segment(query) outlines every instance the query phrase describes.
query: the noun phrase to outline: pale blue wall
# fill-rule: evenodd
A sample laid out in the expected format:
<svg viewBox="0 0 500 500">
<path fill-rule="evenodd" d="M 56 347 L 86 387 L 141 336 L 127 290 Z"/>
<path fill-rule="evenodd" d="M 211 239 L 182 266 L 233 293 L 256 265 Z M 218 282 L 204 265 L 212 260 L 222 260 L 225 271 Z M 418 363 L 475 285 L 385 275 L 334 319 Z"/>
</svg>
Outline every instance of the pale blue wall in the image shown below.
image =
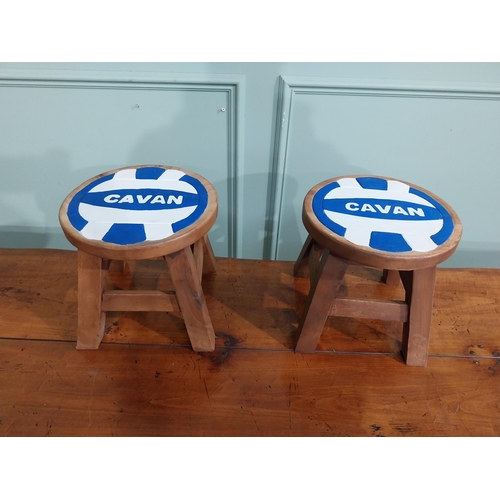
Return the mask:
<svg viewBox="0 0 500 500">
<path fill-rule="evenodd" d="M 435 192 L 451 204 L 462 218 L 464 233 L 458 251 L 444 265 L 458 267 L 500 267 L 500 199 L 497 195 L 500 171 L 500 64 L 464 63 L 365 63 L 85 63 L 29 64 L 1 64 L 0 70 L 0 246 L 71 248 L 60 231 L 56 211 L 67 193 L 86 178 L 111 168 L 142 163 L 173 164 L 197 171 L 212 181 L 220 195 L 221 213 L 211 236 L 217 254 L 251 258 L 294 259 L 304 235 L 300 215 L 302 197 L 317 180 L 342 174 L 365 173 L 387 175 L 412 182 Z"/>
</svg>

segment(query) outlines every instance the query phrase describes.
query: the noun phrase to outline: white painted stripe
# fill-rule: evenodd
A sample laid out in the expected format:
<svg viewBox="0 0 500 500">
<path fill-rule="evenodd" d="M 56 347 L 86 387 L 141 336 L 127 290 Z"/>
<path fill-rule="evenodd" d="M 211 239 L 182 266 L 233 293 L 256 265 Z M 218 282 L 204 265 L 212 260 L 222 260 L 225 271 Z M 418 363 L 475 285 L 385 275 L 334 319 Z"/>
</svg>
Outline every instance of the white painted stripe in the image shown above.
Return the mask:
<svg viewBox="0 0 500 500">
<path fill-rule="evenodd" d="M 195 206 L 178 208 L 166 210 L 129 210 L 107 207 L 102 207 L 81 203 L 79 206 L 79 212 L 81 216 L 91 224 L 100 223 L 135 223 L 146 224 L 150 223 L 161 224 L 171 224 L 175 222 L 183 220 L 194 212 L 197 207 Z"/>
<path fill-rule="evenodd" d="M 434 250 L 437 246 L 431 238 L 421 235 L 409 234 L 407 233 L 403 235 L 405 240 L 414 251 L 423 252 Z"/>
<path fill-rule="evenodd" d="M 435 208 L 431 203 L 417 195 L 402 190 L 398 191 L 387 191 L 356 188 L 347 188 L 341 187 L 332 189 L 323 199 L 378 199 L 391 201 L 393 206 L 397 205 L 397 201 L 403 201 Z"/>
<path fill-rule="evenodd" d="M 387 180 L 388 188 L 389 191 L 405 192 L 408 193 L 408 192 L 410 188 L 411 187 L 406 184 L 399 181 L 393 180 Z"/>
<path fill-rule="evenodd" d="M 196 194 L 196 188 L 187 182 L 178 180 L 186 174 L 178 170 L 166 170 L 157 180 L 153 179 L 135 179 L 137 169 L 126 169 L 115 173 L 113 178 L 95 186 L 88 192 L 92 193 L 124 189 L 128 190 L 149 189 L 155 189 L 172 190 Z"/>
<path fill-rule="evenodd" d="M 155 241 L 166 238 L 172 235 L 173 233 L 171 224 L 145 224 L 144 227 L 146 236 L 146 240 L 151 241 Z"/>
<path fill-rule="evenodd" d="M 337 181 L 339 185 L 343 188 L 348 188 L 361 189 L 361 187 L 359 183 L 356 179 L 357 178 L 342 178 Z"/>
<path fill-rule="evenodd" d="M 344 236 L 345 239 L 355 244 L 362 246 L 369 246 L 370 239 L 371 235 L 371 232 L 365 229 L 348 228 Z"/>
<path fill-rule="evenodd" d="M 388 220 L 362 217 L 334 212 L 326 210 L 324 212 L 330 220 L 348 229 L 354 229 L 365 230 L 370 232 L 375 231 L 401 234 L 404 236 L 411 234 L 426 237 L 435 234 L 442 228 L 444 223 L 442 219 L 434 220 L 414 220 L 410 221 Z"/>
<path fill-rule="evenodd" d="M 92 223 L 88 223 L 81 231 L 81 235 L 88 239 L 93 240 L 101 240 L 106 234 L 114 223 L 115 222 L 96 222 Z"/>
</svg>

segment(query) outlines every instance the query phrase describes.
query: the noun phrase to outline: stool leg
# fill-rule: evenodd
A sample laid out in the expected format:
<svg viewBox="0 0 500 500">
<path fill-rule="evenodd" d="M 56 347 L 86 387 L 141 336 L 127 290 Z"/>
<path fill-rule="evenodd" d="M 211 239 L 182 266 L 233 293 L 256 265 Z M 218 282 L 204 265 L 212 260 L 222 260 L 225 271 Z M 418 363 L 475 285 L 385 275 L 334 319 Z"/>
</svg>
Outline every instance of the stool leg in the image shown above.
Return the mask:
<svg viewBox="0 0 500 500">
<path fill-rule="evenodd" d="M 319 272 L 321 260 L 322 256 L 325 251 L 324 247 L 323 247 L 313 240 L 313 244 L 310 252 L 309 253 L 309 273 L 310 281 L 312 282 L 316 280 Z"/>
<path fill-rule="evenodd" d="M 193 253 L 194 260 L 196 269 L 196 274 L 200 284 L 202 280 L 203 269 L 204 251 L 202 241 L 203 240 L 199 240 L 192 245 L 191 244 L 191 249 Z"/>
<path fill-rule="evenodd" d="M 324 251 L 320 261 L 316 279 L 311 280 L 311 288 L 309 294 L 299 326 L 299 337 L 296 345 L 295 352 L 310 353 L 315 351 L 317 345 L 326 321 L 330 313 L 339 286 L 349 265 L 349 261 L 345 259 L 332 255 L 329 251 Z"/>
<path fill-rule="evenodd" d="M 428 348 L 431 327 L 436 269 L 436 266 L 430 268 L 418 270 L 401 272 L 401 276 L 406 292 L 406 301 L 409 307 L 409 315 L 408 320 L 403 326 L 402 353 L 407 365 L 412 366 L 427 366 Z"/>
<path fill-rule="evenodd" d="M 399 271 L 395 270 L 386 270 L 386 268 L 383 272 L 383 282 L 384 282 L 388 285 L 398 285 L 400 282 L 400 278 Z"/>
<path fill-rule="evenodd" d="M 293 273 L 295 277 L 309 277 L 313 280 L 316 272 L 318 268 L 321 257 L 325 249 L 315 241 L 308 235 L 297 260 L 295 264 Z"/>
<path fill-rule="evenodd" d="M 78 250 L 78 310 L 77 349 L 97 349 L 99 346 L 103 337 L 105 324 L 105 314 L 102 310 L 102 296 L 104 288 L 104 279 L 105 275 L 103 259 Z"/>
<path fill-rule="evenodd" d="M 202 239 L 203 249 L 203 274 L 215 273 L 217 269 L 217 265 L 215 256 L 207 233 Z"/>
<path fill-rule="evenodd" d="M 193 252 L 194 258 L 196 264 L 197 272 L 200 282 L 201 282 L 203 273 L 204 274 L 216 273 L 217 267 L 215 257 L 207 234 L 205 236 L 196 242 L 191 246 Z"/>
<path fill-rule="evenodd" d="M 200 352 L 213 351 L 215 348 L 215 335 L 211 320 L 208 311 L 200 281 L 198 277 L 196 266 L 193 254 L 190 247 L 166 256 L 164 258 L 167 263 L 176 292 L 176 294 L 193 350 Z"/>
<path fill-rule="evenodd" d="M 294 276 L 299 277 L 309 277 L 309 255 L 311 251 L 313 245 L 313 241 L 312 236 L 308 235 L 304 244 L 295 263 L 293 272 Z"/>
</svg>

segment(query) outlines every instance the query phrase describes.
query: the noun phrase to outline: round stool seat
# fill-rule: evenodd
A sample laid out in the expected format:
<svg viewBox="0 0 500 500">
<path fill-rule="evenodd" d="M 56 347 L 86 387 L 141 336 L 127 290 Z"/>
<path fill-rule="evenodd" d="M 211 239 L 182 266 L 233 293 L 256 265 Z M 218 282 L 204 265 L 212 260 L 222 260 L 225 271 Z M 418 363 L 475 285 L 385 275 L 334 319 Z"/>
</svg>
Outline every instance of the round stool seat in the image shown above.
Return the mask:
<svg viewBox="0 0 500 500">
<path fill-rule="evenodd" d="M 414 366 L 426 366 L 431 325 L 436 266 L 453 254 L 461 238 L 462 225 L 457 215 L 449 205 L 433 194 L 417 186 L 391 178 L 364 176 L 345 176 L 327 180 L 313 187 L 305 197 L 302 214 L 303 222 L 309 234 L 296 262 L 294 272 L 296 276 L 310 276 L 311 287 L 298 329 L 297 352 L 314 352 L 328 316 L 339 316 L 403 322 L 402 351 L 406 364 Z M 383 279 L 388 285 L 403 284 L 405 291 L 405 301 L 392 301 L 338 296 L 338 289 L 350 263 L 384 269 Z"/>
<path fill-rule="evenodd" d="M 83 183 L 66 197 L 60 209 L 59 216 L 61 226 L 68 240 L 76 247 L 90 254 L 109 259 L 122 260 L 136 260 L 152 258 L 173 253 L 189 246 L 202 238 L 212 228 L 217 216 L 217 194 L 213 186 L 201 176 L 177 167 L 150 165 L 140 165 L 113 170 L 97 176 Z"/>
<path fill-rule="evenodd" d="M 71 192 L 62 203 L 59 214 L 60 223 L 66 237 L 78 250 L 78 314 L 77 349 L 98 349 L 104 334 L 107 311 L 181 311 L 193 349 L 202 352 L 215 350 L 215 335 L 202 288 L 202 275 L 216 271 L 216 261 L 207 235 L 217 217 L 217 195 L 213 186 L 201 176 L 177 167 L 153 165 L 140 165 L 113 170 L 90 179 Z M 132 261 L 161 258 L 166 262 L 174 288 L 174 294 L 158 290 L 118 290 L 108 287 L 106 277 L 111 261 Z"/>
<path fill-rule="evenodd" d="M 414 270 L 434 266 L 450 257 L 459 243 L 462 232 L 462 225 L 456 213 L 447 203 L 428 191 L 417 186 L 391 178 L 363 176 L 348 176 L 329 179 L 313 187 L 305 197 L 302 216 L 305 227 L 314 240 L 337 255 L 364 265 L 386 269 L 403 270 Z"/>
</svg>

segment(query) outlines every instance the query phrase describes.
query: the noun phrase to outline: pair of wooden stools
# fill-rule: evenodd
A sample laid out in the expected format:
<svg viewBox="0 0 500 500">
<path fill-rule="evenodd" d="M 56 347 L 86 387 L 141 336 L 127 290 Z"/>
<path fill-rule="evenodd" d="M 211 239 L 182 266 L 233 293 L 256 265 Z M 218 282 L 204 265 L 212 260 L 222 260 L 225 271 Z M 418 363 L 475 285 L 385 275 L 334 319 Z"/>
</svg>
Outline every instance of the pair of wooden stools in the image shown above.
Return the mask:
<svg viewBox="0 0 500 500">
<path fill-rule="evenodd" d="M 215 350 L 215 336 L 201 285 L 202 274 L 216 271 L 216 261 L 207 235 L 217 218 L 217 194 L 212 185 L 200 175 L 175 167 L 143 165 L 115 170 L 90 179 L 68 195 L 61 207 L 59 217 L 64 234 L 78 250 L 78 316 L 77 349 L 97 349 L 103 337 L 106 311 L 181 311 L 193 350 L 202 352 Z M 399 321 L 403 323 L 403 355 L 408 365 L 426 366 L 431 320 L 436 266 L 452 254 L 459 242 L 462 230 L 460 221 L 451 207 L 428 191 L 397 180 L 379 177 L 355 176 L 331 179 L 313 187 L 304 200 L 303 221 L 309 235 L 293 269 L 296 276 L 310 276 L 310 292 L 300 321 L 296 352 L 313 353 L 329 315 Z M 105 275 L 111 260 L 130 261 L 162 257 L 167 263 L 175 290 L 175 297 L 158 291 L 105 290 Z M 405 302 L 342 298 L 337 297 L 337 290 L 350 263 L 384 269 L 387 283 L 403 282 L 406 294 Z"/>
</svg>

